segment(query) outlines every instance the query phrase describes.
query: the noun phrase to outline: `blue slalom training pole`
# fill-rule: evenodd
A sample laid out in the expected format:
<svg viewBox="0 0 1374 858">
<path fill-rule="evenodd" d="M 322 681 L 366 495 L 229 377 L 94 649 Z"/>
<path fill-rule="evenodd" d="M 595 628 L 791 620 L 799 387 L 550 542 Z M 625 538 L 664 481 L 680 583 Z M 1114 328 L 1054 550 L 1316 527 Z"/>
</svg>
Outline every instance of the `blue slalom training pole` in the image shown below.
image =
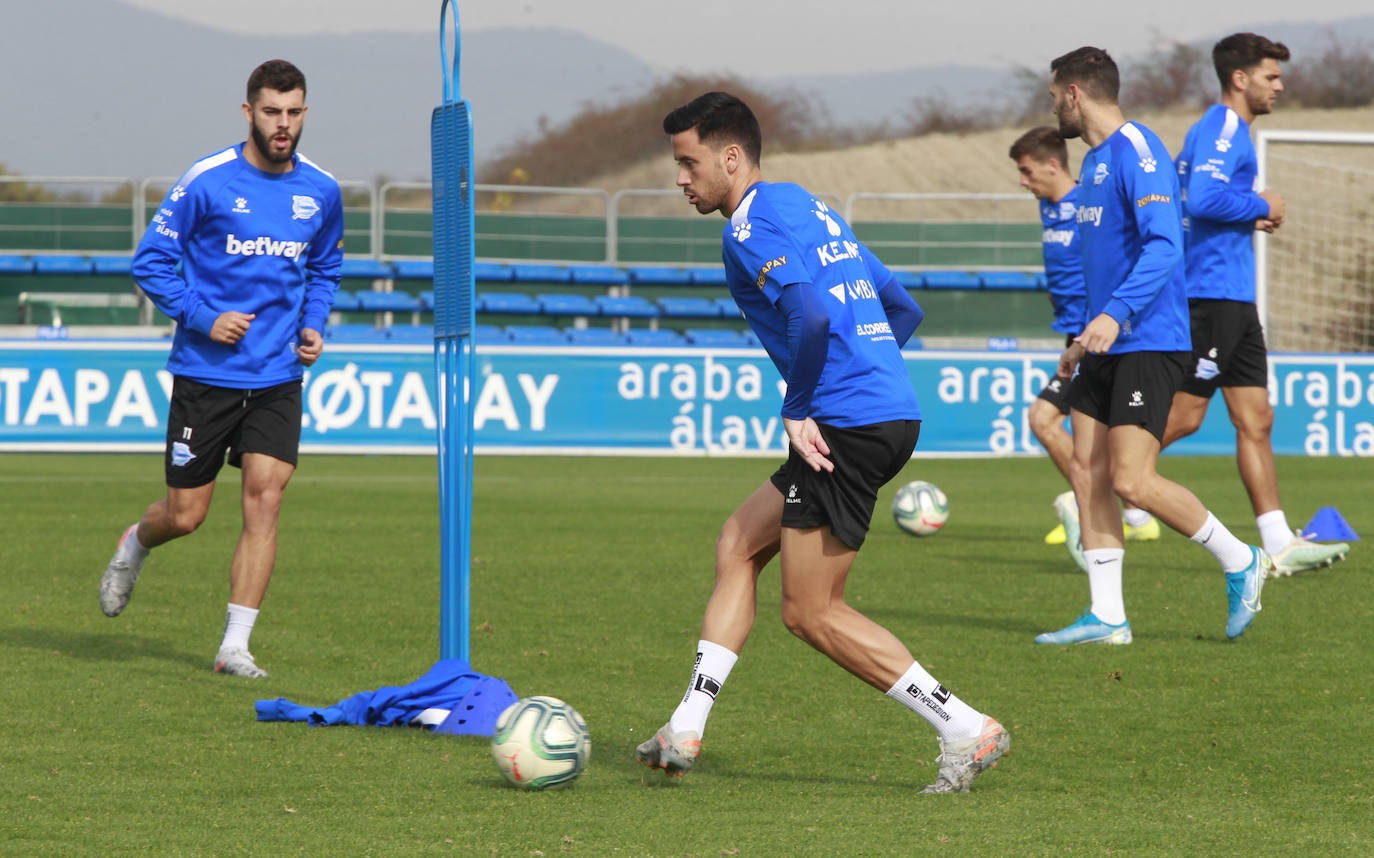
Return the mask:
<svg viewBox="0 0 1374 858">
<path fill-rule="evenodd" d="M 440 617 L 440 658 L 470 661 L 470 601 L 473 428 L 472 396 L 474 369 L 474 219 L 471 111 L 459 94 L 460 31 L 456 1 L 442 0 L 440 12 L 440 55 L 443 78 L 443 103 L 433 111 L 431 123 L 434 278 L 435 306 L 434 315 L 435 367 L 440 395 L 438 438 L 439 502 L 441 546 Z M 446 25 L 450 4 L 453 8 L 453 59 L 449 64 Z"/>
</svg>

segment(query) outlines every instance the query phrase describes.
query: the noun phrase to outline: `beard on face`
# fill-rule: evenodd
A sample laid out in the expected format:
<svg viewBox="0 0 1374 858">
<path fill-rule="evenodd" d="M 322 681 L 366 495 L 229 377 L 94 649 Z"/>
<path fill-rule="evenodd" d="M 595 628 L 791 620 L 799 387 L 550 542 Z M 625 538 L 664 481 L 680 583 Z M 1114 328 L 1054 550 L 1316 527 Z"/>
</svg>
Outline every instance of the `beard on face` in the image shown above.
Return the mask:
<svg viewBox="0 0 1374 858">
<path fill-rule="evenodd" d="M 284 153 L 276 153 L 272 146 L 272 140 L 275 134 L 268 136 L 254 123 L 251 128 L 251 137 L 260 154 L 268 161 L 272 163 L 285 163 L 291 161 L 299 142 L 299 134 L 292 139 L 290 148 Z"/>
</svg>

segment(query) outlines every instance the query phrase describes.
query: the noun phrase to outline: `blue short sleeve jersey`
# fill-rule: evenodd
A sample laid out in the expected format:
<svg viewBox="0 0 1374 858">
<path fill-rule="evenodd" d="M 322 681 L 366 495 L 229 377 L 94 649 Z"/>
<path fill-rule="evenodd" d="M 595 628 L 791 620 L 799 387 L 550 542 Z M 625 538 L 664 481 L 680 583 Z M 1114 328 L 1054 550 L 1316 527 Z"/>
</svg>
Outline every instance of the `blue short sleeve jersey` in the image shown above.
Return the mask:
<svg viewBox="0 0 1374 858">
<path fill-rule="evenodd" d="M 902 353 L 878 293 L 894 276 L 855 236 L 849 225 L 823 202 L 797 184 L 760 182 L 752 186 L 732 215 L 723 235 L 723 257 L 729 291 L 784 379 L 790 378 L 791 362 L 786 320 L 779 306 L 785 288 L 812 289 L 829 316 L 828 352 L 811 400 L 810 418 L 845 428 L 895 420 L 920 420 L 919 406 Z"/>
<path fill-rule="evenodd" d="M 1080 178 L 1076 219 L 1080 230 L 1089 321 L 1104 312 L 1121 325 L 1120 334 L 1108 353 L 1116 354 L 1140 351 L 1188 351 L 1191 346 L 1183 257 L 1182 216 L 1177 175 L 1166 147 L 1151 130 L 1129 121 L 1085 156 Z"/>
<path fill-rule="evenodd" d="M 1040 200 L 1040 215 L 1042 223 L 1042 241 L 1044 268 L 1054 315 L 1052 331 L 1075 335 L 1081 332 L 1087 321 L 1083 265 L 1076 218 L 1078 190 L 1075 186 L 1060 201 Z"/>
<path fill-rule="evenodd" d="M 300 329 L 308 327 L 322 333 L 338 286 L 343 252 L 343 214 L 339 187 L 333 176 L 296 154 L 293 169 L 283 173 L 266 173 L 249 164 L 239 144 L 197 161 L 167 194 L 141 240 L 133 260 L 133 278 L 162 312 L 178 323 L 167 365 L 170 372 L 211 385 L 234 388 L 261 388 L 302 378 L 303 370 L 295 352 Z M 235 346 L 214 342 L 208 335 L 219 315 L 230 310 L 256 315 L 244 337 Z"/>
<path fill-rule="evenodd" d="M 1256 300 L 1255 267 L 1253 241 L 1256 220 L 1269 216 L 1269 202 L 1259 195 L 1257 158 L 1247 123 L 1229 107 L 1219 104 L 1211 106 L 1199 121 L 1189 129 L 1176 163 L 1180 184 L 1184 192 L 1186 277 L 1189 298 L 1220 299 L 1252 303 Z"/>
</svg>

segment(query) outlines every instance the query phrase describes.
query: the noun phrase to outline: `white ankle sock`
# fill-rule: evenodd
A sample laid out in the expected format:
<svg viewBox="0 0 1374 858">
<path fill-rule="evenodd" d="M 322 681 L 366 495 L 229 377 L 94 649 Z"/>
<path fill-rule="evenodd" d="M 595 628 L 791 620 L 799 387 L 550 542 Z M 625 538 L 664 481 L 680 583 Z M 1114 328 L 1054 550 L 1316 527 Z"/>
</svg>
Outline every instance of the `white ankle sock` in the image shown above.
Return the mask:
<svg viewBox="0 0 1374 858">
<path fill-rule="evenodd" d="M 1148 524 L 1152 517 L 1150 513 L 1145 510 L 1137 508 L 1125 508 L 1123 511 L 1123 521 L 1131 527 L 1140 527 Z"/>
<path fill-rule="evenodd" d="M 146 559 L 150 549 L 143 546 L 138 539 L 137 523 L 135 524 L 133 531 L 129 534 L 129 538 L 124 541 L 122 545 L 122 549 L 127 557 L 136 561 L 141 561 Z"/>
<path fill-rule="evenodd" d="M 695 664 L 687 690 L 681 702 L 669 720 L 670 729 L 676 732 L 691 731 L 700 736 L 704 736 L 705 725 L 717 695 L 723 686 L 738 658 L 737 654 L 726 648 L 702 639 L 698 645 Z"/>
<path fill-rule="evenodd" d="M 1280 509 L 1265 513 L 1255 518 L 1260 533 L 1262 546 L 1267 553 L 1274 554 L 1284 549 L 1294 537 L 1294 530 L 1289 527 L 1284 511 Z"/>
<path fill-rule="evenodd" d="M 1092 613 L 1102 622 L 1112 625 L 1118 625 L 1126 621 L 1122 585 L 1124 549 L 1094 549 L 1084 551 L 1090 585 Z"/>
<path fill-rule="evenodd" d="M 898 701 L 930 723 L 944 741 L 977 737 L 981 732 L 985 716 L 965 703 L 940 684 L 918 662 L 914 662 L 886 693 L 888 697 Z"/>
<path fill-rule="evenodd" d="M 233 648 L 248 649 L 249 641 L 259 610 L 235 604 L 229 602 L 224 635 L 220 649 Z"/>
<path fill-rule="evenodd" d="M 1208 517 L 1200 530 L 1189 539 L 1205 547 L 1220 563 L 1224 572 L 1231 573 L 1242 571 L 1248 567 L 1252 561 L 1252 555 L 1250 547 L 1233 535 L 1209 510 Z"/>
</svg>

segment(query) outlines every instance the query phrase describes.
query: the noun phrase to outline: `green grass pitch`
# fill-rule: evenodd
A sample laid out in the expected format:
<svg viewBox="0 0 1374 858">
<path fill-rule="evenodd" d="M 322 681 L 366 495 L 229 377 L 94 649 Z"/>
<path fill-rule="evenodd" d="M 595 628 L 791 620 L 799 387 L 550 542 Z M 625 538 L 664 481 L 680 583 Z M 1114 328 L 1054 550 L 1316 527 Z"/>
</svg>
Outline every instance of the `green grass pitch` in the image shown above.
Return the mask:
<svg viewBox="0 0 1374 858">
<path fill-rule="evenodd" d="M 253 702 L 278 696 L 321 707 L 363 690 L 413 681 L 437 659 L 438 536 L 434 461 L 426 458 L 306 456 L 284 500 L 278 568 L 252 643 L 271 678 L 255 682 L 211 673 L 227 600 L 227 566 L 239 523 L 237 474 L 227 470 L 209 519 L 198 533 L 153 553 L 126 614 L 109 620 L 97 608 L 98 580 L 120 531 L 163 491 L 158 456 L 0 456 L 0 516 L 5 526 L 0 588 L 4 715 L 0 722 L 0 855 L 753 856 L 1374 855 L 1371 548 L 1362 541 L 1334 568 L 1268 584 L 1261 616 L 1238 642 L 1226 642 L 1224 579 L 1205 551 L 1174 534 L 1127 548 L 1126 597 L 1136 641 L 1128 647 L 1041 648 L 1030 643 L 1036 633 L 1066 625 L 1087 605 L 1087 584 L 1061 548 L 1042 545 L 1061 483 L 1047 460 L 915 460 L 885 492 L 848 587 L 850 602 L 897 633 L 937 679 L 1012 730 L 1013 754 L 963 796 L 919 796 L 935 773 L 935 731 L 790 636 L 778 620 L 776 567 L 764 572 L 756 631 L 716 705 L 696 772 L 678 782 L 637 766 L 631 749 L 667 718 L 687 682 L 720 521 L 776 466 L 773 460 L 478 458 L 475 473 L 472 655 L 477 670 L 506 679 L 518 694 L 562 696 L 588 719 L 595 749 L 585 775 L 567 791 L 527 794 L 504 786 L 482 738 L 437 736 L 409 728 L 313 727 L 255 721 Z M 1374 532 L 1374 463 L 1365 459 L 1281 459 L 1284 500 L 1294 526 L 1331 504 L 1365 537 Z M 1161 470 L 1189 486 L 1244 539 L 1258 538 L 1232 459 L 1166 457 Z M 896 531 L 886 508 L 898 484 L 917 478 L 934 481 L 950 495 L 951 521 L 940 535 L 920 540 Z"/>
</svg>

